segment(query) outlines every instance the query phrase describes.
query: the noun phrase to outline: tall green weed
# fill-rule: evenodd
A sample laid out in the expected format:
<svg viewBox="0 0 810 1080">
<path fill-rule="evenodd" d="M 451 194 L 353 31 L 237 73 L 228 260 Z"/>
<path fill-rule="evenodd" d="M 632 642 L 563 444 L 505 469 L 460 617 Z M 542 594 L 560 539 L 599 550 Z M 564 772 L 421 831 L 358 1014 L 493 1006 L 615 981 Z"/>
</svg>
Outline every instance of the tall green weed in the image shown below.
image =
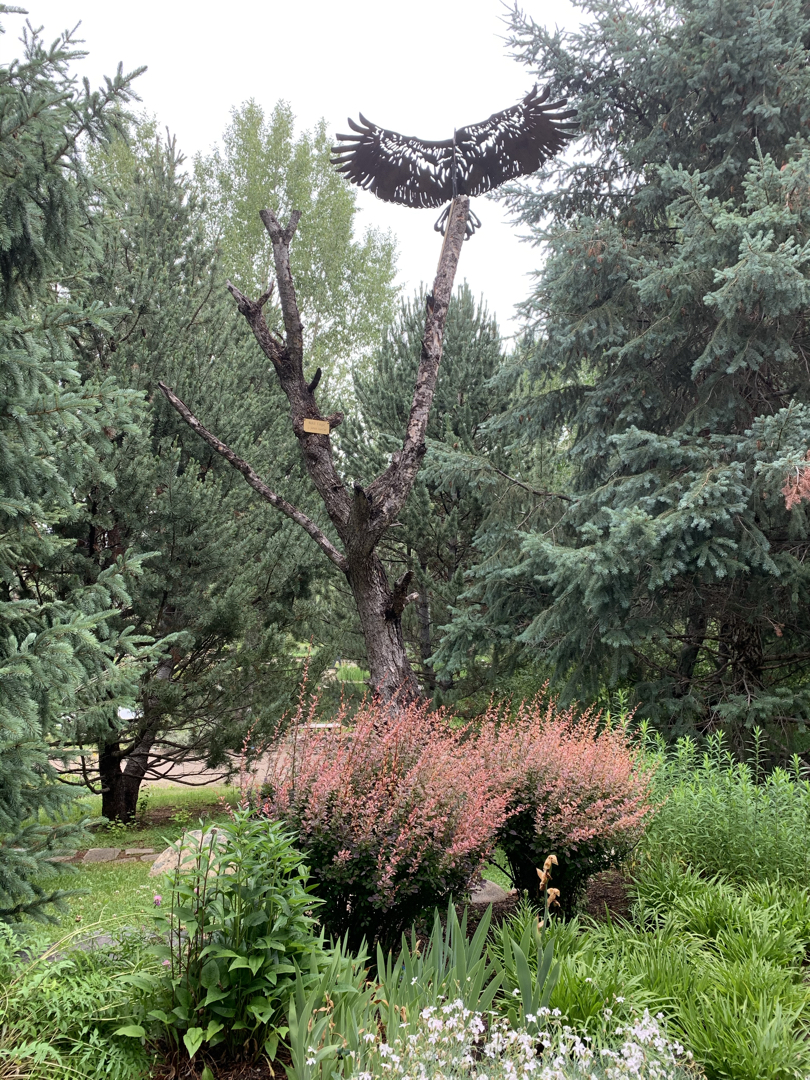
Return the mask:
<svg viewBox="0 0 810 1080">
<path fill-rule="evenodd" d="M 671 751 L 648 736 L 647 749 L 658 761 L 654 776 L 654 797 L 661 806 L 647 829 L 640 849 L 654 862 L 674 852 L 682 863 L 709 875 L 720 874 L 735 882 L 752 882 L 766 875 L 768 879 L 801 884 L 810 878 L 810 781 L 805 767 L 796 756 L 789 767 L 766 771 L 763 765 L 763 740 L 760 731 L 755 731 L 752 761 L 738 762 L 727 747 L 721 732 L 709 737 L 704 750 L 691 738 L 682 738 Z"/>
<path fill-rule="evenodd" d="M 166 904 L 161 893 L 154 897 L 162 912 L 154 918 L 164 943 L 152 948 L 161 961 L 160 973 L 143 982 L 142 988 L 154 998 L 146 1020 L 158 1020 L 169 1039 L 179 1046 L 181 1042 L 192 1059 L 201 1047 L 232 1057 L 253 1059 L 263 1052 L 272 1059 L 288 1028 L 283 1023 L 296 978 L 297 965 L 308 964 L 311 954 L 323 955 L 323 941 L 316 935 L 313 911 L 319 905 L 308 882 L 308 872 L 283 825 L 253 816 L 248 808 L 234 810 L 231 820 L 201 833 L 191 865 L 179 865 L 182 842 L 178 842 L 178 868 L 174 875 L 164 876 Z"/>
</svg>

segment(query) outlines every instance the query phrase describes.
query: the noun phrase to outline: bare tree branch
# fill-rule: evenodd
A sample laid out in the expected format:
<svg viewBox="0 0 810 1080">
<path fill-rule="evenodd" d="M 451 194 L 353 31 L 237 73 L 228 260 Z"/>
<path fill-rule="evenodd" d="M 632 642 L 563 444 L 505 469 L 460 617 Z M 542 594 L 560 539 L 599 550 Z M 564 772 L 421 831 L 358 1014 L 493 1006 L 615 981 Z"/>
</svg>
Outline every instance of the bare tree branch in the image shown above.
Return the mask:
<svg viewBox="0 0 810 1080">
<path fill-rule="evenodd" d="M 286 229 L 282 227 L 271 210 L 265 209 L 260 211 L 260 217 L 272 241 L 280 298 L 285 326 L 287 345 L 294 364 L 300 369 L 302 379 L 303 349 L 303 331 L 289 262 L 289 247 L 301 216 L 301 211 L 293 211 Z"/>
<path fill-rule="evenodd" d="M 317 381 L 309 385 L 303 374 L 303 331 L 289 264 L 289 244 L 300 217 L 298 211 L 293 214 L 287 227 L 283 229 L 271 211 L 265 210 L 260 214 L 273 242 L 279 298 L 287 335 L 286 342 L 280 340 L 268 327 L 264 317 L 262 299 L 253 302 L 228 281 L 227 286 L 236 300 L 238 309 L 245 317 L 261 349 L 272 363 L 289 403 L 293 430 L 299 441 L 307 470 L 342 541 L 346 543 L 349 537 L 346 532 L 352 500 L 334 466 L 331 443 L 328 436 L 305 432 L 303 425 L 305 419 L 326 419 L 333 429 L 344 419 L 339 412 L 323 418 L 314 397 Z"/>
<path fill-rule="evenodd" d="M 387 470 L 371 484 L 368 494 L 374 506 L 370 531 L 374 544 L 399 514 L 410 491 L 426 450 L 425 441 L 427 425 L 436 385 L 443 344 L 443 334 L 457 267 L 465 235 L 469 209 L 469 197 L 460 196 L 452 203 L 444 241 L 432 293 L 427 306 L 425 330 L 412 405 L 402 449 L 394 454 Z"/>
<path fill-rule="evenodd" d="M 165 383 L 158 382 L 159 387 L 169 402 L 192 429 L 218 453 L 222 456 L 235 468 L 242 473 L 249 485 L 266 500 L 299 525 L 311 536 L 335 565 L 344 572 L 347 570 L 347 561 L 316 524 L 301 511 L 271 490 L 260 478 L 249 464 L 233 452 L 228 446 L 207 430 L 182 401 Z"/>
<path fill-rule="evenodd" d="M 402 634 L 401 613 L 416 594 L 408 594 L 409 573 L 392 587 L 376 546 L 397 518 L 407 498 L 424 455 L 427 424 L 436 385 L 446 319 L 469 213 L 469 197 L 460 195 L 451 205 L 447 230 L 427 311 L 424 337 L 410 415 L 401 450 L 394 455 L 387 470 L 367 487 L 356 481 L 350 493 L 335 467 L 330 436 L 304 430 L 305 420 L 326 420 L 331 431 L 344 419 L 338 412 L 324 419 L 313 396 L 320 380 L 318 371 L 309 383 L 303 373 L 304 346 L 303 329 L 291 272 L 289 246 L 301 216 L 296 210 L 284 229 L 270 209 L 261 211 L 261 218 L 272 241 L 278 293 L 285 327 L 284 341 L 269 329 L 262 309 L 269 296 L 269 290 L 255 302 L 229 282 L 228 286 L 264 354 L 272 363 L 289 404 L 293 431 L 298 439 L 308 473 L 319 494 L 346 553 L 342 555 L 318 527 L 301 512 L 271 491 L 247 464 L 207 430 L 167 386 L 159 382 L 160 389 L 186 422 L 213 448 L 242 473 L 255 490 L 293 520 L 297 521 L 346 575 L 362 625 L 372 685 L 384 700 L 394 699 L 404 702 L 417 698 L 421 692 L 409 661 Z"/>
<path fill-rule="evenodd" d="M 390 609 L 392 614 L 396 616 L 400 616 L 408 604 L 418 597 L 418 592 L 409 594 L 407 591 L 414 576 L 414 572 L 409 569 L 395 583 L 392 592 L 391 606 Z"/>
<path fill-rule="evenodd" d="M 576 501 L 573 497 L 557 492 L 539 490 L 524 482 L 508 474 L 490 463 L 487 465 L 496 473 L 515 485 L 540 498 L 554 498 L 573 503 Z"/>
</svg>

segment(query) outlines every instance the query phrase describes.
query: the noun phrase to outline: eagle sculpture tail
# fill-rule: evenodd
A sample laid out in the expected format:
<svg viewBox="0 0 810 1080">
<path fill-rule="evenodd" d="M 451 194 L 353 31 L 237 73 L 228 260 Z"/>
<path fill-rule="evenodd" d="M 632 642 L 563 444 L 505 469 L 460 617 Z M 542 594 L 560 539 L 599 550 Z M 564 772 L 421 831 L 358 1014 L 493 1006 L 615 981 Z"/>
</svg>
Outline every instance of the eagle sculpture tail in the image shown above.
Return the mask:
<svg viewBox="0 0 810 1080">
<path fill-rule="evenodd" d="M 465 241 L 469 239 L 482 225 L 481 221 L 471 208 L 469 208 L 465 234 Z M 441 233 L 444 237 L 452 206 L 451 202 L 444 210 L 434 225 L 434 230 Z"/>
</svg>

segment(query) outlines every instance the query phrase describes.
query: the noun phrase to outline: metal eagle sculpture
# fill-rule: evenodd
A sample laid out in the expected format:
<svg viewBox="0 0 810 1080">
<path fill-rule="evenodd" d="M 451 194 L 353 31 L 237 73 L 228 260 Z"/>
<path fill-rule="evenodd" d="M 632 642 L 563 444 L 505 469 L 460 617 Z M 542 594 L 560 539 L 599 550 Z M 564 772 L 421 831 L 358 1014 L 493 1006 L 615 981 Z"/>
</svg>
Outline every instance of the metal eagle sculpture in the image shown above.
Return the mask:
<svg viewBox="0 0 810 1080">
<path fill-rule="evenodd" d="M 576 110 L 563 111 L 568 99 L 548 103 L 549 87 L 539 94 L 536 85 L 520 103 L 494 114 L 486 120 L 454 131 L 453 137 L 442 141 L 428 141 L 402 135 L 369 122 L 361 112 L 359 124 L 349 117 L 348 122 L 354 134 L 336 136 L 339 141 L 333 148 L 332 162 L 349 181 L 385 200 L 413 207 L 438 207 L 460 195 L 476 196 L 494 189 L 508 181 L 537 171 L 544 162 L 559 152 L 576 132 L 576 125 L 570 121 Z M 466 232 L 469 238 L 480 225 L 480 221 L 471 211 Z M 434 227 L 443 233 L 449 212 L 448 206 Z"/>
</svg>

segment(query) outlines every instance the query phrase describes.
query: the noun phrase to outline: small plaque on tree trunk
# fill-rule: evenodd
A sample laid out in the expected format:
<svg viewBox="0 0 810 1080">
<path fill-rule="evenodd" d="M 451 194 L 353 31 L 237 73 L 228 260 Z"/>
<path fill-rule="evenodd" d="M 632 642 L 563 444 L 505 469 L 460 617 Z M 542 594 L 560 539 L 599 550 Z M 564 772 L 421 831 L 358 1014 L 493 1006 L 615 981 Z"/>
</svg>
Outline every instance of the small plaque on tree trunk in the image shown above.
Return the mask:
<svg viewBox="0 0 810 1080">
<path fill-rule="evenodd" d="M 309 418 L 303 419 L 303 428 L 306 433 L 314 433 L 328 435 L 330 434 L 330 425 L 328 421 Z"/>
</svg>

